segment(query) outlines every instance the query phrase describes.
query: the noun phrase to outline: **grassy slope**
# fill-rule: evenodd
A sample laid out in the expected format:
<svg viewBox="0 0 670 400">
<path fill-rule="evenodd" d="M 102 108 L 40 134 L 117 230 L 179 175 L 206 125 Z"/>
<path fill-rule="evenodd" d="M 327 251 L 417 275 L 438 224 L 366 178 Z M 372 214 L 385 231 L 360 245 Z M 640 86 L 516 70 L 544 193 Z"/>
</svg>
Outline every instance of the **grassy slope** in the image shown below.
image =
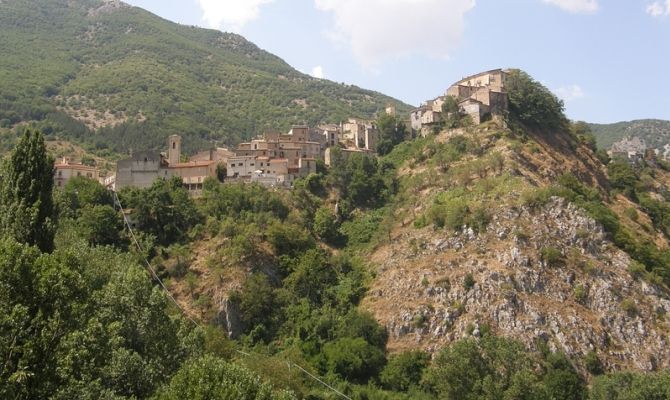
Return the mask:
<svg viewBox="0 0 670 400">
<path fill-rule="evenodd" d="M 10 0 L 0 3 L 0 53 L 0 126 L 10 126 L 21 120 L 50 120 L 54 131 L 66 137 L 86 138 L 99 146 L 123 151 L 130 147 L 160 147 L 167 134 L 178 133 L 186 136 L 185 144 L 192 149 L 212 140 L 234 142 L 254 135 L 267 128 L 286 129 L 292 123 L 336 122 L 351 116 L 370 117 L 388 102 L 395 103 L 400 111 L 407 111 L 410 107 L 384 95 L 355 87 L 312 78 L 295 70 L 279 58 L 264 51 L 237 35 L 180 25 L 164 20 L 139 8 L 125 7 L 108 12 L 90 13 L 102 4 L 99 0 L 54 0 L 44 1 Z M 113 128 L 97 129 L 95 139 L 88 130 L 59 114 L 53 115 L 56 106 L 77 118 L 101 116 L 106 112 L 126 122 Z"/>
</svg>

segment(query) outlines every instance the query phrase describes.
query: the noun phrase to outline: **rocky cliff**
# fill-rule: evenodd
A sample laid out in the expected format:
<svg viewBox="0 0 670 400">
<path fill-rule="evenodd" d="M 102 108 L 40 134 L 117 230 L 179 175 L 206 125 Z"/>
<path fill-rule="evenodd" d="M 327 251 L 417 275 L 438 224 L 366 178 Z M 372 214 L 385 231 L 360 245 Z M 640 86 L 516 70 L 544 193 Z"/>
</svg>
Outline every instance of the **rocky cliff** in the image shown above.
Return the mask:
<svg viewBox="0 0 670 400">
<path fill-rule="evenodd" d="M 370 258 L 376 275 L 362 307 L 372 312 L 389 330 L 389 350 L 396 351 L 419 348 L 434 352 L 463 337 L 479 335 L 485 329 L 521 340 L 531 348 L 544 344 L 567 353 L 578 363 L 589 352 L 595 352 L 608 369 L 652 370 L 670 367 L 670 351 L 667 346 L 670 327 L 664 317 L 670 305 L 667 288 L 657 279 L 644 279 L 638 263 L 613 243 L 612 236 L 582 208 L 561 197 L 550 195 L 538 203 L 536 194 L 555 184 L 561 174 L 579 177 L 581 184 L 604 197 L 603 203 L 612 210 L 635 209 L 635 223 L 622 217 L 622 221 L 666 249 L 668 243 L 652 229 L 645 213 L 621 195 L 610 197 L 604 168 L 585 147 L 568 135 L 534 135 L 519 137 L 501 126 L 490 124 L 484 127 L 447 131 L 427 142 L 401 171 L 403 185 L 413 196 L 395 207 L 397 222 L 387 243 L 377 247 Z M 473 145 L 468 155 L 447 165 L 435 161 L 457 136 Z M 447 224 L 459 213 L 467 216 L 451 227 L 435 222 L 441 209 L 445 209 Z"/>
</svg>

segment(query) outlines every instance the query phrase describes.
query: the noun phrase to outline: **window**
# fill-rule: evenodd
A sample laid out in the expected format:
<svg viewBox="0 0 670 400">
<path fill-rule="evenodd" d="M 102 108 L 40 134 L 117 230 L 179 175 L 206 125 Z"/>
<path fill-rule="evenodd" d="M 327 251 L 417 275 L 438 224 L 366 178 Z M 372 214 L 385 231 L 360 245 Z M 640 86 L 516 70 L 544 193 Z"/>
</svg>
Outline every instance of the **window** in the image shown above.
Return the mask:
<svg viewBox="0 0 670 400">
<path fill-rule="evenodd" d="M 77 175 L 78 177 L 81 176 L 81 172 L 77 172 Z"/>
<path fill-rule="evenodd" d="M 255 163 L 251 163 L 248 165 L 252 166 L 255 166 Z"/>
<path fill-rule="evenodd" d="M 243 166 L 243 163 L 238 163 L 238 166 L 241 167 Z"/>
<path fill-rule="evenodd" d="M 173 142 L 172 145 L 172 149 L 176 149 L 176 142 Z"/>
<path fill-rule="evenodd" d="M 61 177 L 62 177 L 62 171 L 58 171 L 58 176 Z"/>
</svg>

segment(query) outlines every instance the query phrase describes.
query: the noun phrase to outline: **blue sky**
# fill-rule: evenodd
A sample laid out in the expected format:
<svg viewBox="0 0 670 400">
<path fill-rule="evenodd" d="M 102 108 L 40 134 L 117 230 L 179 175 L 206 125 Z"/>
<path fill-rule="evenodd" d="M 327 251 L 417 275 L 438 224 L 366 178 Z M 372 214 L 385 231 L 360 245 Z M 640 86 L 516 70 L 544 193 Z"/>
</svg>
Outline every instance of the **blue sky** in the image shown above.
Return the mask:
<svg viewBox="0 0 670 400">
<path fill-rule="evenodd" d="M 670 119 L 670 0 L 125 0 L 172 21 L 239 33 L 262 48 L 281 57 L 295 68 L 319 77 L 379 91 L 414 105 L 442 94 L 449 85 L 463 76 L 498 67 L 522 68 L 565 100 L 568 117 L 572 119 L 603 123 L 646 118 Z"/>
</svg>

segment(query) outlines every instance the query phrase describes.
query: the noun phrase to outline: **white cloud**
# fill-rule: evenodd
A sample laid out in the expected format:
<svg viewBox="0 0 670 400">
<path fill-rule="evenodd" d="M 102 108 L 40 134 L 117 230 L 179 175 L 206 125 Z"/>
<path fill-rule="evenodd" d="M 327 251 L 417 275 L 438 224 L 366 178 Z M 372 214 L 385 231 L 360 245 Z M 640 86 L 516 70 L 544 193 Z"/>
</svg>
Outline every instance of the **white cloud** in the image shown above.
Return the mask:
<svg viewBox="0 0 670 400">
<path fill-rule="evenodd" d="M 434 57 L 446 57 L 462 39 L 465 22 L 465 14 L 475 6 L 475 0 L 315 0 L 316 9 L 333 13 L 334 25 L 328 33 L 331 37 L 343 42 L 350 46 L 356 59 L 366 67 L 373 67 L 385 60 L 406 56 L 419 54 Z"/>
<path fill-rule="evenodd" d="M 233 31 L 239 31 L 244 25 L 258 17 L 261 6 L 267 4 L 274 2 L 276 0 L 196 0 L 203 12 L 203 19 L 211 28 L 220 28 L 224 27 Z"/>
<path fill-rule="evenodd" d="M 543 2 L 557 6 L 562 9 L 569 12 L 574 13 L 594 13 L 599 9 L 598 0 L 543 0 Z"/>
<path fill-rule="evenodd" d="M 649 14 L 654 17 L 670 16 L 670 0 L 663 1 L 656 1 L 648 5 L 646 11 Z"/>
<path fill-rule="evenodd" d="M 312 69 L 311 76 L 312 76 L 319 79 L 323 79 L 324 78 L 324 74 L 323 67 L 321 66 L 316 66 Z"/>
<path fill-rule="evenodd" d="M 567 102 L 582 98 L 586 95 L 583 90 L 579 85 L 573 84 L 574 85 L 569 85 L 561 87 L 555 90 L 557 96 L 563 100 Z"/>
</svg>

